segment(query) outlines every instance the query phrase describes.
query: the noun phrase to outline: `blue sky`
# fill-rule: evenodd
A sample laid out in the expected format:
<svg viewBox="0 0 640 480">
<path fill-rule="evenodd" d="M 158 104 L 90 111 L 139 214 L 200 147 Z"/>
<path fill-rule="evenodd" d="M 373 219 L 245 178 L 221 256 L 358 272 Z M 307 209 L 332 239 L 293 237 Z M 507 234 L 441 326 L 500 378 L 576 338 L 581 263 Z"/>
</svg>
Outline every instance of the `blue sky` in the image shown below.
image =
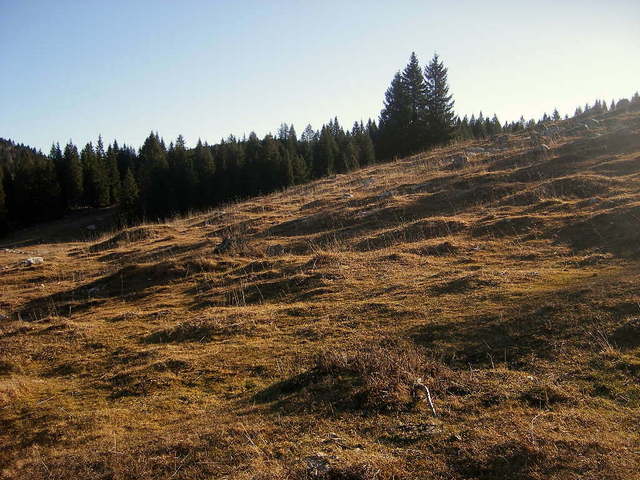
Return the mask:
<svg viewBox="0 0 640 480">
<path fill-rule="evenodd" d="M 536 117 L 557 107 L 563 113 L 572 113 L 575 106 L 599 98 L 627 97 L 640 88 L 640 1 L 634 0 L 481 1 L 432 2 L 428 1 L 184 1 L 0 0 L 0 136 L 48 150 L 53 141 L 82 144 L 102 134 L 107 143 L 114 138 L 138 147 L 152 129 L 169 141 L 182 133 L 192 147 L 199 137 L 212 143 L 229 134 L 240 136 L 253 130 L 260 136 L 275 130 L 281 122 L 293 123 L 300 133 L 308 122 L 316 128 L 336 114 L 344 125 L 379 115 L 385 90 L 397 69 L 403 68 L 414 50 L 423 65 L 437 50 L 449 69 L 449 79 L 458 114 L 497 113 L 501 120 Z"/>
</svg>

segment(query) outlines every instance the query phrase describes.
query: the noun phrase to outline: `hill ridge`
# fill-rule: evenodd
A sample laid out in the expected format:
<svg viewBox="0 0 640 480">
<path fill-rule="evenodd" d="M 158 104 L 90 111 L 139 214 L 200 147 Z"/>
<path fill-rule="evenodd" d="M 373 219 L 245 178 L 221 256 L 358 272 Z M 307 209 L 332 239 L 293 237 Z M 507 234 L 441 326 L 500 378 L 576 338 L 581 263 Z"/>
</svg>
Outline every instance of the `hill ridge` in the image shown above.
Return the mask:
<svg viewBox="0 0 640 480">
<path fill-rule="evenodd" d="M 16 233 L 0 252 L 0 420 L 0 478 L 291 478 L 362 479 L 423 478 L 426 471 L 436 478 L 637 478 L 640 398 L 640 286 L 640 113 L 615 111 L 583 121 L 561 121 L 548 128 L 543 139 L 529 131 L 456 144 L 162 223 L 145 224 L 84 239 L 92 217 L 76 220 L 78 239 L 58 238 L 55 224 L 37 231 L 42 242 L 30 242 L 34 229 Z M 437 418 L 416 384 L 429 387 Z M 26 267 L 19 262 L 37 253 L 45 263 Z M 214 251 L 227 238 L 228 250 Z"/>
</svg>

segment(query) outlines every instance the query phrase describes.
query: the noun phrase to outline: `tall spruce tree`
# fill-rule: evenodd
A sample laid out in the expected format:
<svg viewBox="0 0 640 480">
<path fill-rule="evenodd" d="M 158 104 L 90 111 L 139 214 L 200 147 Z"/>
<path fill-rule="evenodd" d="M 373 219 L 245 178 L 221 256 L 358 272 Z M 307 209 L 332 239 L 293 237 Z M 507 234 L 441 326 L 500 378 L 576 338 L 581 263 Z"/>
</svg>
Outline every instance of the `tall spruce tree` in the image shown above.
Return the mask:
<svg viewBox="0 0 640 480">
<path fill-rule="evenodd" d="M 108 187 L 109 202 L 112 204 L 119 202 L 120 198 L 121 180 L 118 165 L 119 148 L 117 142 L 114 140 L 113 145 L 108 145 L 105 161 L 106 175 Z"/>
<path fill-rule="evenodd" d="M 414 153 L 425 147 L 428 141 L 426 133 L 427 109 L 427 89 L 421 68 L 414 51 L 412 52 L 409 63 L 405 68 L 402 74 L 402 78 L 405 88 L 410 116 L 408 120 L 406 135 L 406 149 L 407 153 Z"/>
<path fill-rule="evenodd" d="M 385 93 L 384 107 L 380 114 L 378 148 L 383 158 L 390 158 L 397 155 L 404 155 L 407 151 L 407 130 L 410 123 L 412 113 L 409 97 L 405 83 L 400 72 L 397 72 L 392 81 L 390 86 Z"/>
<path fill-rule="evenodd" d="M 96 196 L 95 206 L 101 207 L 105 207 L 111 204 L 110 189 L 110 180 L 107 165 L 107 159 L 102 138 L 100 135 L 96 144 L 95 153 L 95 157 L 94 172 L 92 172 L 94 177 Z"/>
<path fill-rule="evenodd" d="M 87 143 L 83 149 L 80 155 L 83 171 L 84 203 L 94 207 L 106 207 L 109 203 L 109 188 L 105 169 L 104 168 L 104 150 L 100 138 L 96 150 L 91 142 Z"/>
<path fill-rule="evenodd" d="M 140 197 L 144 216 L 149 219 L 156 219 L 165 217 L 171 213 L 173 202 L 172 187 L 166 155 L 166 149 L 158 134 L 151 132 L 145 141 L 139 152 L 140 170 L 139 179 Z"/>
<path fill-rule="evenodd" d="M 80 205 L 84 196 L 83 169 L 77 147 L 71 141 L 65 147 L 63 157 L 64 171 L 61 184 L 65 206 L 68 208 L 76 207 Z"/>
<path fill-rule="evenodd" d="M 8 212 L 6 204 L 6 198 L 4 184 L 4 170 L 1 164 L 0 166 L 0 234 L 3 234 L 7 232 L 9 228 L 8 221 Z"/>
<path fill-rule="evenodd" d="M 375 164 L 376 156 L 373 141 L 367 132 L 362 128 L 355 136 L 355 141 L 357 146 L 358 156 L 358 162 L 360 166 L 365 166 Z"/>
<path fill-rule="evenodd" d="M 325 176 L 331 175 L 334 173 L 335 169 L 336 158 L 338 154 L 338 148 L 335 139 L 329 126 L 323 126 L 314 153 L 313 177 L 318 178 Z"/>
<path fill-rule="evenodd" d="M 432 59 L 425 69 L 425 77 L 427 89 L 427 121 L 432 144 L 444 144 L 449 142 L 452 138 L 455 114 L 453 109 L 454 103 L 452 97 L 449 93 L 449 89 L 447 77 L 448 75 L 447 69 L 439 59 L 438 55 L 435 53 Z"/>
<path fill-rule="evenodd" d="M 16 223 L 25 224 L 52 219 L 61 214 L 64 208 L 54 164 L 50 158 L 31 150 L 24 148 L 19 150 L 16 160 L 12 191 L 13 197 L 11 214 Z"/>
<path fill-rule="evenodd" d="M 262 182 L 260 170 L 261 164 L 261 152 L 262 148 L 261 143 L 255 132 L 251 131 L 247 140 L 245 148 L 245 155 L 246 159 L 245 168 L 246 188 L 248 195 L 253 196 L 259 194 Z"/>
<path fill-rule="evenodd" d="M 216 172 L 216 165 L 210 148 L 199 139 L 193 154 L 193 159 L 196 185 L 195 205 L 199 208 L 213 205 L 217 196 L 215 190 L 214 179 Z"/>
<path fill-rule="evenodd" d="M 167 156 L 175 193 L 175 207 L 178 212 L 184 213 L 195 206 L 197 191 L 197 180 L 193 164 L 193 155 L 187 150 L 184 138 L 180 134 L 176 140 L 175 145 L 171 144 Z"/>
<path fill-rule="evenodd" d="M 64 164 L 62 151 L 58 142 L 52 145 L 50 152 L 49 157 L 52 161 L 54 165 L 59 185 L 62 187 L 62 184 L 65 172 L 64 171 Z M 66 202 L 64 198 L 64 191 L 62 191 L 63 203 L 66 207 Z"/>
<path fill-rule="evenodd" d="M 119 214 L 121 223 L 126 225 L 135 221 L 140 217 L 141 211 L 139 201 L 139 190 L 133 174 L 130 169 L 127 169 L 123 180 L 120 195 L 120 201 L 118 207 Z"/>
</svg>

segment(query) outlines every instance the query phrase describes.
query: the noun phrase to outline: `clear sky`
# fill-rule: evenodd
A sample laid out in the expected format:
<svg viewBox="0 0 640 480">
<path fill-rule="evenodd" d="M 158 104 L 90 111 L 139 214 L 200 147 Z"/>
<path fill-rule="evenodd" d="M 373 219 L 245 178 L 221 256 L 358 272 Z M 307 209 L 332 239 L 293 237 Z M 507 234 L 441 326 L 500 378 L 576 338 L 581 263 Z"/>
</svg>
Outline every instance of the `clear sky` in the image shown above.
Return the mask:
<svg viewBox="0 0 640 480">
<path fill-rule="evenodd" d="M 47 150 L 54 141 L 82 144 L 102 134 L 107 143 L 114 138 L 138 147 L 151 130 L 158 131 L 168 142 L 182 133 L 191 147 L 199 137 L 212 143 L 231 133 L 240 136 L 253 130 L 260 136 L 275 130 L 281 122 L 293 123 L 299 133 L 308 122 L 316 128 L 335 115 L 347 127 L 357 120 L 378 117 L 385 91 L 395 72 L 405 66 L 412 50 L 423 64 L 437 51 L 449 69 L 449 79 L 458 114 L 497 113 L 502 121 L 540 116 L 556 107 L 563 113 L 572 113 L 576 105 L 602 98 L 628 97 L 640 88 L 640 0 L 437 1 L 343 1 L 109 0 L 0 0 L 0 136 Z"/>
</svg>

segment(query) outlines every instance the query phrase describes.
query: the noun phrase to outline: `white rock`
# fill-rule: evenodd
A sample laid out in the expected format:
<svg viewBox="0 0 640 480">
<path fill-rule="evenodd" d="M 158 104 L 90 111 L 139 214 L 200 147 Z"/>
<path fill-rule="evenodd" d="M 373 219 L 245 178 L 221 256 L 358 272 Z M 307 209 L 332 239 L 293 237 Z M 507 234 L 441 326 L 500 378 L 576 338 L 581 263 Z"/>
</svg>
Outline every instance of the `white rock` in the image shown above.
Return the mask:
<svg viewBox="0 0 640 480">
<path fill-rule="evenodd" d="M 42 264 L 45 260 L 41 257 L 31 257 L 26 259 L 21 262 L 22 265 L 29 266 L 38 264 Z"/>
</svg>

